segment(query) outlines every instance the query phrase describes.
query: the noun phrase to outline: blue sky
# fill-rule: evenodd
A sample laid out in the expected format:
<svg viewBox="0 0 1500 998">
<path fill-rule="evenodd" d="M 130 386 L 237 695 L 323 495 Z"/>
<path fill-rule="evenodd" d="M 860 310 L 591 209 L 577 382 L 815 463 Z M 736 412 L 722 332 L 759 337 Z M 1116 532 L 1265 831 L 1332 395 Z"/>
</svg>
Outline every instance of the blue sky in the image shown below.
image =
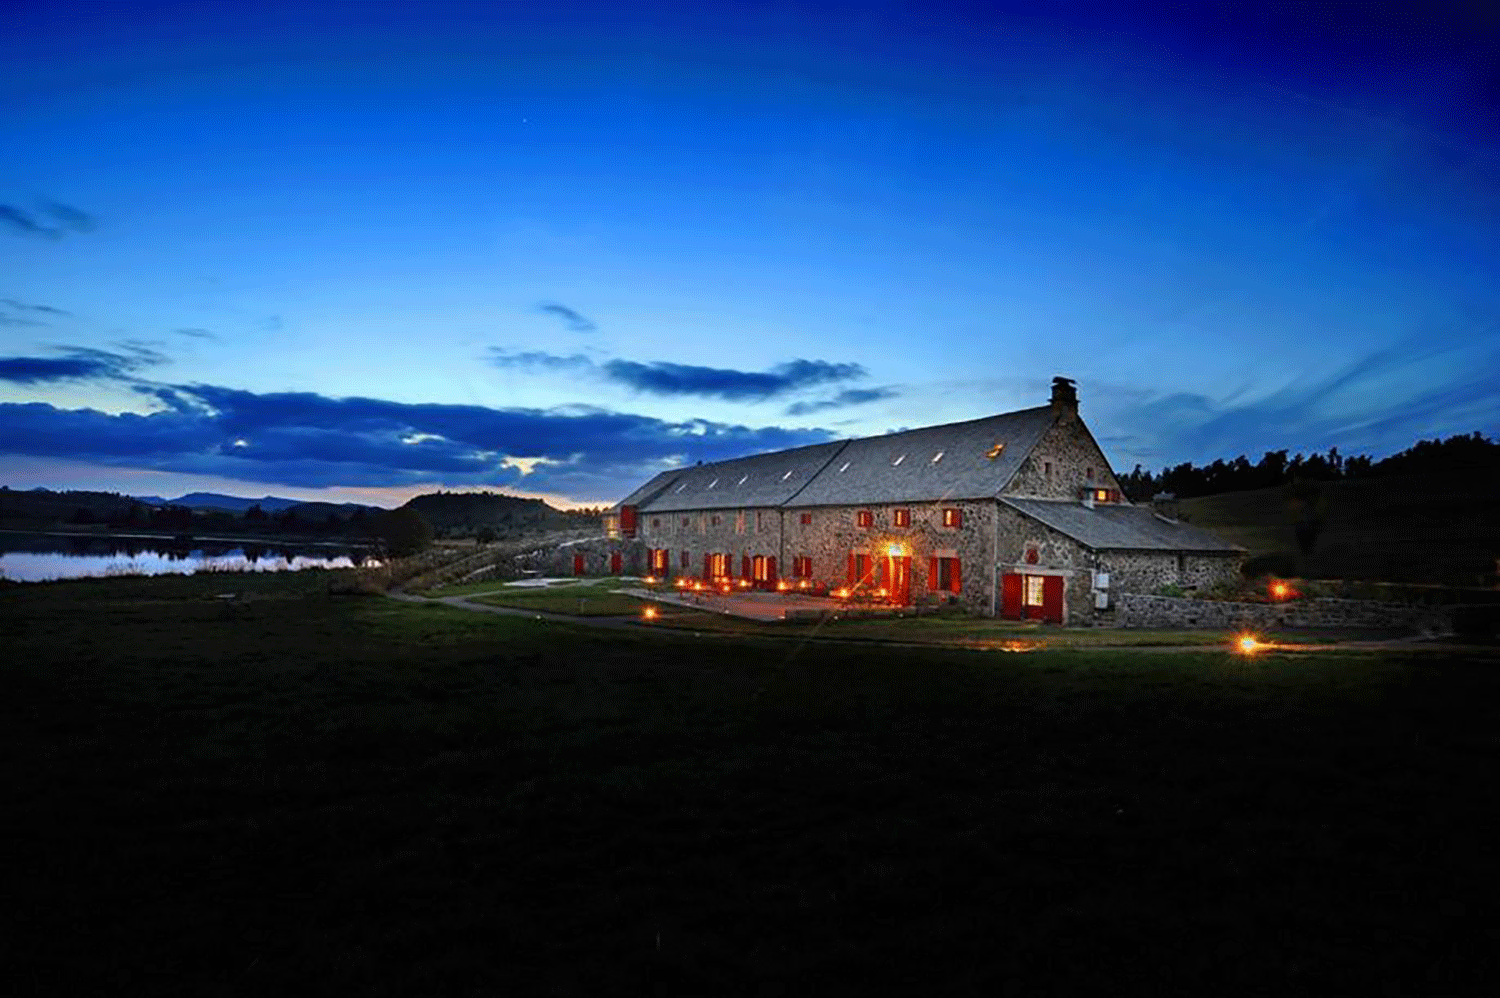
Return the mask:
<svg viewBox="0 0 1500 998">
<path fill-rule="evenodd" d="M 569 502 L 612 501 L 658 469 L 678 463 L 978 416 L 1043 403 L 1053 374 L 1077 378 L 1084 414 L 1119 470 L 1278 449 L 1389 453 L 1418 439 L 1500 425 L 1500 49 L 1495 22 L 1436 6 L 1124 7 L 1107 16 L 1061 5 L 722 5 L 393 4 L 167 5 L 20 4 L 0 79 L 8 110 L 0 164 L 0 483 L 170 494 L 197 489 L 395 502 L 431 487 L 501 487 Z"/>
</svg>

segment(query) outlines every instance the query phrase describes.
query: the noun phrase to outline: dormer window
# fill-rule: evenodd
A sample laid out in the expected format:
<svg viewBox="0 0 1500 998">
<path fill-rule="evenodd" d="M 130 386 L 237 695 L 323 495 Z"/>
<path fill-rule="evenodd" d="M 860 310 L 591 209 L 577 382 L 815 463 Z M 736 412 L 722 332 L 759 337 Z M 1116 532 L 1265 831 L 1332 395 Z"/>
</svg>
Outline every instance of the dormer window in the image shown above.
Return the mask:
<svg viewBox="0 0 1500 998">
<path fill-rule="evenodd" d="M 839 473 L 844 473 L 850 466 L 851 462 L 846 462 L 839 468 Z"/>
<path fill-rule="evenodd" d="M 786 480 L 792 475 L 793 471 L 791 470 L 787 470 L 782 477 L 783 482 Z"/>
<path fill-rule="evenodd" d="M 745 474 L 740 478 L 736 484 L 737 487 L 743 485 L 748 478 L 748 474 Z"/>
<path fill-rule="evenodd" d="M 945 452 L 940 450 L 935 454 L 931 460 L 931 463 L 935 464 L 939 462 L 943 457 Z"/>
<path fill-rule="evenodd" d="M 993 460 L 1001 456 L 1005 448 L 1005 442 L 997 442 L 986 452 L 986 457 Z"/>
<path fill-rule="evenodd" d="M 902 454 L 894 459 L 892 463 L 892 467 L 899 466 L 905 459 L 906 455 Z"/>
</svg>

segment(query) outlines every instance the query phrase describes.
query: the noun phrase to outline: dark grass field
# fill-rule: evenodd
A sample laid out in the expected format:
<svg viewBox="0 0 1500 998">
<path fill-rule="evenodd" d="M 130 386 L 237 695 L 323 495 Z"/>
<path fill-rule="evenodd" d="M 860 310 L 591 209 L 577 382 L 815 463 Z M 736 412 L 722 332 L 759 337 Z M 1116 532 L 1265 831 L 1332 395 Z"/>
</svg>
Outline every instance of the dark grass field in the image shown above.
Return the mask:
<svg viewBox="0 0 1500 998">
<path fill-rule="evenodd" d="M 329 596 L 321 576 L 103 580 L 0 589 L 8 923 L 0 933 L 7 993 L 215 995 L 786 994 L 865 993 L 1486 994 L 1497 970 L 1492 868 L 1497 808 L 1496 663 L 1391 657 L 1075 651 L 1017 654 L 829 646 L 683 633 L 602 631 L 369 598 Z"/>
</svg>

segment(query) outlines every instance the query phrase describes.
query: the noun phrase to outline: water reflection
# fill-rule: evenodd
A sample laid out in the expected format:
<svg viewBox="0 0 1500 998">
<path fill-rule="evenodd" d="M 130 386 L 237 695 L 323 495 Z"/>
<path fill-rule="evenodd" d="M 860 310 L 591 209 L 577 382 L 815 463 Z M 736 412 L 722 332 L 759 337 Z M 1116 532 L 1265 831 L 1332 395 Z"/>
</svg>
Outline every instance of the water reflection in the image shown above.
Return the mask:
<svg viewBox="0 0 1500 998">
<path fill-rule="evenodd" d="M 81 577 L 101 577 L 123 575 L 192 574 L 201 571 L 228 572 L 251 571 L 294 571 L 307 568 L 342 568 L 379 565 L 368 550 L 329 544 L 300 545 L 249 543 L 221 540 L 175 541 L 170 538 L 88 535 L 0 534 L 0 578 L 16 581 L 41 581 Z"/>
</svg>

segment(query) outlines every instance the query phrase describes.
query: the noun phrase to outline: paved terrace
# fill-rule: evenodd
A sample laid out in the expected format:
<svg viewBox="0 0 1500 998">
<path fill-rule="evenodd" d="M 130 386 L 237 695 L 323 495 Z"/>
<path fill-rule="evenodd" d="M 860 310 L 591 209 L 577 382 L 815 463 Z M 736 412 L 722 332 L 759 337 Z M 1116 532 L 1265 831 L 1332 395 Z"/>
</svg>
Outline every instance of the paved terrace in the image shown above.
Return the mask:
<svg viewBox="0 0 1500 998">
<path fill-rule="evenodd" d="M 842 600 L 799 593 L 794 590 L 773 592 L 750 590 L 731 590 L 728 594 L 718 590 L 662 589 L 629 588 L 618 592 L 646 600 L 758 621 L 809 620 L 836 613 L 845 616 L 874 617 L 895 615 L 895 608 L 852 606 Z"/>
</svg>

